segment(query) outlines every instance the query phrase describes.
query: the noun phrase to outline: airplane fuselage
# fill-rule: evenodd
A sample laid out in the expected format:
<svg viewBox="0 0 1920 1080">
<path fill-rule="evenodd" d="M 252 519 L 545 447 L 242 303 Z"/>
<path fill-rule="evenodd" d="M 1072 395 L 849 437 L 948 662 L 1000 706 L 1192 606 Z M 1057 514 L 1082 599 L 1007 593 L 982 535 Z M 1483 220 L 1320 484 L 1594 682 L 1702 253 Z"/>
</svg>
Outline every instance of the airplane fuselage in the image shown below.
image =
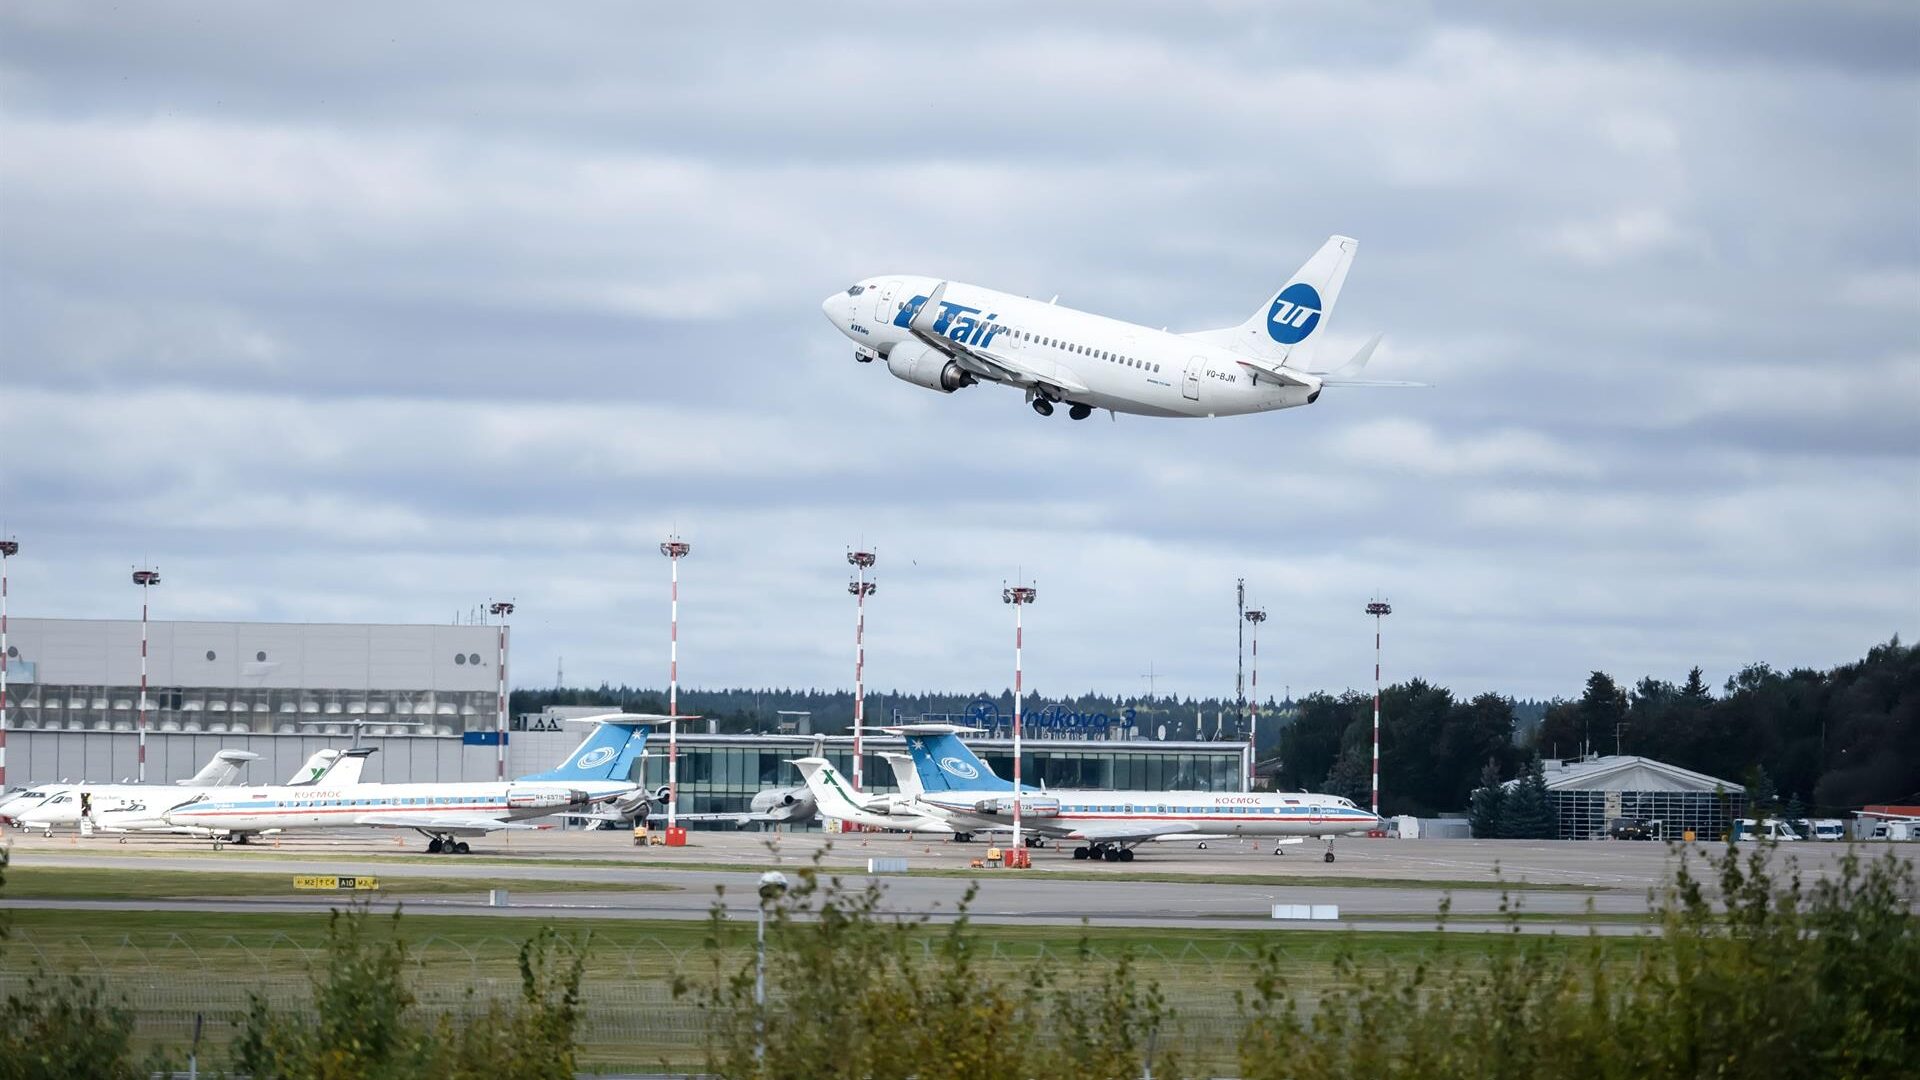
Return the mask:
<svg viewBox="0 0 1920 1080">
<path fill-rule="evenodd" d="M 239 832 L 255 832 L 267 829 L 341 828 L 369 824 L 367 819 L 377 817 L 382 827 L 408 827 L 391 823 L 415 816 L 423 829 L 432 829 L 438 820 L 454 815 L 512 821 L 545 816 L 610 800 L 635 790 L 631 783 L 585 780 L 570 782 L 367 784 L 331 787 L 229 788 L 175 805 L 165 812 L 164 819 L 172 825 Z"/>
<path fill-rule="evenodd" d="M 1192 824 L 1195 835 L 1298 836 L 1327 836 L 1373 829 L 1380 819 L 1340 797 L 1310 794 L 1224 793 L 1192 791 L 1116 791 L 1058 790 L 1044 794 L 1027 788 L 1020 797 L 1023 828 L 1073 838 L 1080 829 L 1096 826 L 1155 826 L 1168 823 Z M 1013 791 L 951 790 L 921 794 L 918 801 L 954 822 L 978 828 L 1011 824 Z"/>
<path fill-rule="evenodd" d="M 1033 376 L 1027 394 L 1079 407 L 1076 418 L 1093 409 L 1158 417 L 1209 417 L 1262 412 L 1311 404 L 1319 395 L 1318 380 L 1302 373 L 1289 382 L 1260 374 L 1234 351 L 1193 338 L 956 281 L 945 281 L 925 334 L 1001 357 Z M 858 360 L 885 360 L 894 376 L 945 393 L 983 379 L 963 377 L 962 365 L 926 344 L 912 324 L 942 280 L 906 274 L 868 278 L 823 302 L 823 309 L 836 328 L 855 343 Z"/>
</svg>

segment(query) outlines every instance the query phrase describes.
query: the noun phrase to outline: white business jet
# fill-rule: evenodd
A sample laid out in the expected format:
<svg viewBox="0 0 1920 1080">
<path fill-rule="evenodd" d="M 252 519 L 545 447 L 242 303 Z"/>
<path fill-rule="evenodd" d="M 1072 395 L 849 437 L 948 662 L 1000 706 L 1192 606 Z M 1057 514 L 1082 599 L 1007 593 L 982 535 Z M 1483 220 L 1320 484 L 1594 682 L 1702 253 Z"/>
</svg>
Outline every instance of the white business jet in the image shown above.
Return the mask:
<svg viewBox="0 0 1920 1080">
<path fill-rule="evenodd" d="M 1017 388 L 1042 417 L 1064 403 L 1072 419 L 1085 419 L 1095 409 L 1161 417 L 1209 417 L 1262 412 L 1312 404 L 1327 386 L 1416 386 L 1420 383 L 1358 379 L 1379 341 L 1377 335 L 1336 371 L 1315 370 L 1314 357 L 1357 248 L 1355 239 L 1335 235 L 1277 292 L 1240 325 L 1182 335 L 954 281 L 902 274 L 868 278 L 824 300 L 822 308 L 835 327 L 854 342 L 860 363 L 883 358 L 891 374 L 905 381 L 946 394 L 984 381 Z"/>
</svg>

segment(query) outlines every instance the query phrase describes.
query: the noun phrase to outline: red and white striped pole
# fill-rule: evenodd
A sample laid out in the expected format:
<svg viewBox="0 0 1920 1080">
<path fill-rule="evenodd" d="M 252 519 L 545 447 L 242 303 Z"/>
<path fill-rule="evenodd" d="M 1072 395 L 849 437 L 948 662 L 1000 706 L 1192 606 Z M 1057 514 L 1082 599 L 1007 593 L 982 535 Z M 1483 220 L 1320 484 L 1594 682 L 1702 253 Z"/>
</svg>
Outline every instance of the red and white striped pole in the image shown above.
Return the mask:
<svg viewBox="0 0 1920 1080">
<path fill-rule="evenodd" d="M 155 569 L 138 569 L 132 572 L 132 581 L 142 588 L 141 646 L 140 651 L 140 689 L 138 719 L 138 783 L 144 783 L 147 757 L 146 739 L 147 735 L 149 699 L 148 694 L 148 589 L 160 583 L 160 575 Z"/>
<path fill-rule="evenodd" d="M 1251 793 L 1254 789 L 1257 758 L 1257 732 L 1259 703 L 1258 688 L 1258 627 L 1268 617 L 1264 610 L 1253 609 L 1245 611 L 1245 619 L 1252 624 L 1251 639 L 1251 685 L 1252 697 L 1249 715 L 1250 719 L 1248 740 L 1249 754 L 1245 790 Z"/>
<path fill-rule="evenodd" d="M 1022 852 L 1022 816 L 1023 794 L 1021 778 L 1022 744 L 1022 663 L 1023 631 L 1022 608 L 1037 599 L 1037 589 L 1029 586 L 1003 587 L 1003 601 L 1012 605 L 1015 613 L 1016 629 L 1013 736 L 1013 826 L 1012 851 Z"/>
<path fill-rule="evenodd" d="M 866 580 L 866 571 L 876 564 L 877 557 L 873 552 L 848 552 L 847 561 L 857 568 L 857 580 L 849 584 L 849 589 L 856 597 L 857 614 L 856 625 L 856 681 L 854 713 L 852 780 L 856 791 L 864 791 L 862 738 L 864 730 L 864 599 L 877 590 L 877 584 Z"/>
<path fill-rule="evenodd" d="M 496 779 L 504 784 L 508 721 L 507 706 L 507 656 L 508 620 L 515 609 L 515 603 L 509 602 L 489 602 L 489 612 L 500 619 L 497 629 L 497 657 L 496 661 L 497 683 L 496 728 Z"/>
<path fill-rule="evenodd" d="M 6 787 L 6 734 L 8 723 L 7 701 L 8 685 L 7 604 L 8 560 L 19 552 L 18 541 L 8 538 L 0 540 L 0 796 L 4 795 Z"/>
<path fill-rule="evenodd" d="M 1373 600 L 1367 605 L 1366 612 L 1376 618 L 1376 639 L 1375 690 L 1373 706 L 1372 759 L 1372 786 L 1371 811 L 1377 819 L 1380 813 L 1380 783 L 1379 779 L 1380 745 L 1381 619 L 1392 612 L 1390 604 L 1380 600 Z"/>
<path fill-rule="evenodd" d="M 677 716 L 677 657 L 678 561 L 690 553 L 690 545 L 674 535 L 659 545 L 660 552 L 670 560 L 671 570 L 670 633 L 670 685 L 669 689 L 668 828 L 675 829 L 677 820 L 677 738 L 678 724 L 671 719 Z"/>
</svg>

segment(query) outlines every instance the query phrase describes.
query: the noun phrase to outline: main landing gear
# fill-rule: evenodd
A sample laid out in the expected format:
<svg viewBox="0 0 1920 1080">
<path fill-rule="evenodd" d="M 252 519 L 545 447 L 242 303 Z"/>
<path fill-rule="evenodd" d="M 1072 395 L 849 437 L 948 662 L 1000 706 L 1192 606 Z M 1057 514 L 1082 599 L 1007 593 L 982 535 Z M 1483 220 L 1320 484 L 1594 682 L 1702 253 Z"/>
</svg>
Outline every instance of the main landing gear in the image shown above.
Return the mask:
<svg viewBox="0 0 1920 1080">
<path fill-rule="evenodd" d="M 429 836 L 430 841 L 427 848 L 428 853 L 439 854 L 443 853 L 454 854 L 467 854 L 470 850 L 469 845 L 463 841 L 457 841 L 451 836 L 440 837 L 423 831 L 423 835 Z"/>
<path fill-rule="evenodd" d="M 1051 416 L 1057 403 L 1055 400 L 1042 395 L 1036 395 L 1029 401 L 1032 407 L 1040 416 Z M 1092 414 L 1092 407 L 1083 403 L 1070 403 L 1067 411 L 1070 418 L 1077 421 L 1086 419 Z"/>
<path fill-rule="evenodd" d="M 1130 862 L 1134 860 L 1135 854 L 1131 848 L 1122 848 L 1109 844 L 1094 844 L 1087 846 L 1077 847 L 1073 850 L 1072 857 L 1077 860 L 1103 860 L 1109 862 Z"/>
</svg>

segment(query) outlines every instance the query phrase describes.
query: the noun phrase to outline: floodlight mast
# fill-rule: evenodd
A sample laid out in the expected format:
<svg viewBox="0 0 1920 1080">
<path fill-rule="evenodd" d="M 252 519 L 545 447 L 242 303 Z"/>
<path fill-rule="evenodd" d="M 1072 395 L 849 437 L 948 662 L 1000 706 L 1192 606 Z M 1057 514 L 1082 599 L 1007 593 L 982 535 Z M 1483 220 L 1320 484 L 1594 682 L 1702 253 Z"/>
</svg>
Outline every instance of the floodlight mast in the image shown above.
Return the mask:
<svg viewBox="0 0 1920 1080">
<path fill-rule="evenodd" d="M 507 656 L 508 620 L 516 608 L 513 601 L 489 601 L 489 613 L 500 620 L 497 627 L 497 645 L 496 776 L 497 782 L 505 782 L 505 760 L 508 724 L 507 705 Z"/>
<path fill-rule="evenodd" d="M 1258 687 L 1258 631 L 1260 624 L 1267 619 L 1267 612 L 1259 609 L 1250 609 L 1244 612 L 1244 619 L 1252 625 L 1251 636 L 1251 696 L 1249 716 L 1248 752 L 1248 766 L 1245 790 L 1251 793 L 1254 789 L 1257 758 L 1257 733 L 1259 702 Z"/>
<path fill-rule="evenodd" d="M 140 664 L 140 688 L 138 718 L 138 782 L 144 784 L 147 755 L 146 739 L 147 735 L 149 702 L 148 689 L 148 594 L 151 587 L 159 585 L 162 580 L 157 569 L 141 568 L 132 571 L 132 582 L 141 587 L 142 599 Z"/>
<path fill-rule="evenodd" d="M 669 738 L 668 787 L 668 829 L 675 829 L 677 820 L 677 739 L 678 725 L 673 718 L 677 717 L 677 659 L 678 561 L 690 554 L 691 546 L 675 534 L 659 545 L 660 554 L 669 558 L 671 569 L 670 636 Z"/>
<path fill-rule="evenodd" d="M 1375 689 L 1373 709 L 1371 806 L 1372 814 L 1378 819 L 1380 811 L 1380 791 L 1379 770 L 1380 756 L 1381 620 L 1392 612 L 1391 604 L 1381 599 L 1375 599 L 1367 604 L 1365 611 L 1376 619 L 1376 638 Z"/>
<path fill-rule="evenodd" d="M 6 734 L 8 722 L 8 656 L 7 629 L 8 561 L 19 552 L 18 540 L 8 537 L 0 539 L 0 792 L 4 792 L 6 787 Z"/>
<path fill-rule="evenodd" d="M 1012 851 L 1022 850 L 1022 814 L 1023 794 L 1021 784 L 1022 733 L 1022 657 L 1023 637 L 1022 608 L 1037 601 L 1037 588 L 1030 586 L 1003 587 L 1003 601 L 1014 608 L 1016 631 L 1013 737 L 1013 826 Z"/>
<path fill-rule="evenodd" d="M 877 583 L 866 580 L 866 572 L 878 562 L 876 553 L 862 551 L 849 551 L 846 560 L 856 568 L 856 580 L 849 583 L 848 589 L 856 598 L 856 624 L 855 687 L 852 778 L 855 791 L 864 791 L 862 741 L 864 729 L 864 602 L 866 597 L 877 591 Z"/>
</svg>

